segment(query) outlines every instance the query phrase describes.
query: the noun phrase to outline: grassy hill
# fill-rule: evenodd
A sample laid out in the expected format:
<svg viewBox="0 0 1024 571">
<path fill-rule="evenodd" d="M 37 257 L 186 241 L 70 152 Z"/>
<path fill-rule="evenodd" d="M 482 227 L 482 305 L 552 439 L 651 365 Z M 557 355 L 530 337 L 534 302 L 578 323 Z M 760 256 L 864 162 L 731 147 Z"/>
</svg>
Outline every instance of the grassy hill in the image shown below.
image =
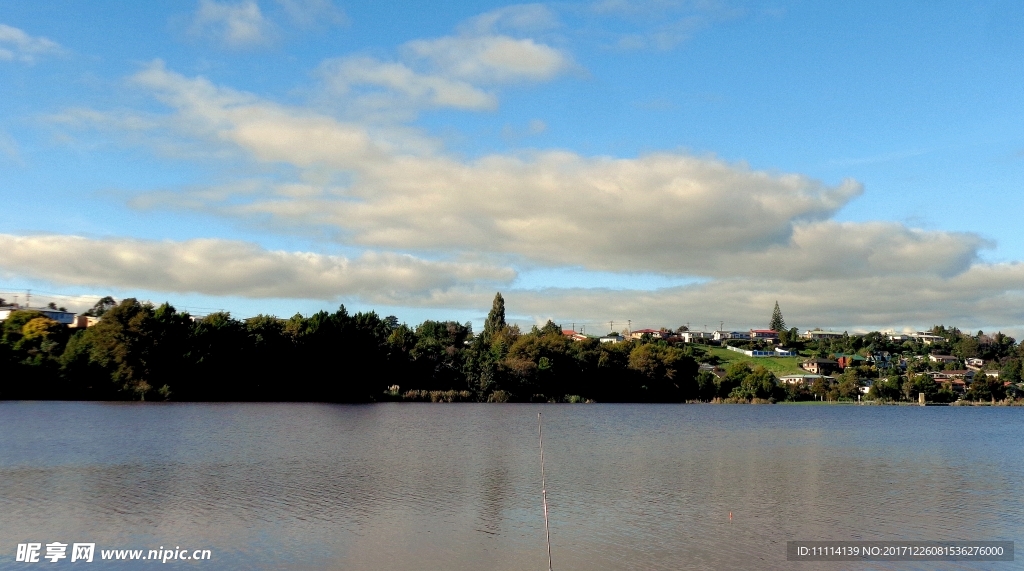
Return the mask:
<svg viewBox="0 0 1024 571">
<path fill-rule="evenodd" d="M 726 368 L 732 363 L 738 361 L 747 361 L 751 367 L 762 366 L 776 375 L 799 374 L 807 374 L 804 370 L 799 367 L 799 363 L 807 357 L 750 357 L 744 354 L 719 347 L 708 346 L 702 348 L 710 355 L 718 356 L 720 362 L 719 367 Z"/>
</svg>

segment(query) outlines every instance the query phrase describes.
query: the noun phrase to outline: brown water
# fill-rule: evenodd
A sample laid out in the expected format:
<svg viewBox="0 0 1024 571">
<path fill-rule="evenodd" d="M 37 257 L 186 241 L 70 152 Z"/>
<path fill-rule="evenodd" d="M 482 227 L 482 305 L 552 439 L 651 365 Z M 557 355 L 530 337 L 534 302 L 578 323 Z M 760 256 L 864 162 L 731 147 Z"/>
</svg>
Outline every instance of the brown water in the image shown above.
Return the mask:
<svg viewBox="0 0 1024 571">
<path fill-rule="evenodd" d="M 543 411 L 554 564 L 555 571 L 722 569 L 1022 569 L 1021 561 L 976 563 L 810 563 L 785 561 L 786 540 L 1011 540 L 1024 547 L 1024 409 L 926 407 L 643 405 L 470 405 L 392 404 L 361 406 L 301 404 L 129 404 L 1 402 L 0 407 L 0 569 L 52 568 L 115 569 L 153 568 L 155 562 L 99 561 L 101 549 L 210 548 L 212 561 L 165 563 L 167 569 L 546 570 L 536 426 L 536 412 Z M 96 542 L 94 563 L 15 563 L 18 542 Z"/>
</svg>

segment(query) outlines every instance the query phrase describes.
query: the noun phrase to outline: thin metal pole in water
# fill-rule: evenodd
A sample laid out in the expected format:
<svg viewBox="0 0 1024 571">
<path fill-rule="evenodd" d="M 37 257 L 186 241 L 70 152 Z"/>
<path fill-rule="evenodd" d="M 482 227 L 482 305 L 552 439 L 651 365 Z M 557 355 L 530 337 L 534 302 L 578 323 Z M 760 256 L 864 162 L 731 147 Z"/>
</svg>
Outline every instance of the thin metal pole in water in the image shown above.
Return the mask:
<svg viewBox="0 0 1024 571">
<path fill-rule="evenodd" d="M 542 495 L 544 518 L 545 529 L 547 548 L 548 563 L 549 567 L 548 571 L 552 571 L 551 547 L 549 525 L 548 510 L 546 490 L 546 479 L 544 465 L 543 435 L 541 413 L 538 413 L 538 427 L 540 450 L 541 471 L 542 479 Z"/>
</svg>

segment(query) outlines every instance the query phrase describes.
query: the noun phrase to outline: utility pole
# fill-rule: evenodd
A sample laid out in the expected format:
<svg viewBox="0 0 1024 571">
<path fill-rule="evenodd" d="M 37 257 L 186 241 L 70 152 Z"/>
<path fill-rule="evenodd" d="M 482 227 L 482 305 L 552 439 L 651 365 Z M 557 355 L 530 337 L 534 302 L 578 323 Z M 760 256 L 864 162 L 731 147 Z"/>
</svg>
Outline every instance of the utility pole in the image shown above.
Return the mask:
<svg viewBox="0 0 1024 571">
<path fill-rule="evenodd" d="M 26 301 L 26 307 L 29 308 L 31 307 L 30 299 L 31 299 L 31 289 L 27 290 Z"/>
<path fill-rule="evenodd" d="M 627 320 L 627 334 L 631 336 L 631 320 Z"/>
<path fill-rule="evenodd" d="M 614 323 L 613 321 L 609 321 L 609 330 L 610 332 L 614 332 Z"/>
</svg>

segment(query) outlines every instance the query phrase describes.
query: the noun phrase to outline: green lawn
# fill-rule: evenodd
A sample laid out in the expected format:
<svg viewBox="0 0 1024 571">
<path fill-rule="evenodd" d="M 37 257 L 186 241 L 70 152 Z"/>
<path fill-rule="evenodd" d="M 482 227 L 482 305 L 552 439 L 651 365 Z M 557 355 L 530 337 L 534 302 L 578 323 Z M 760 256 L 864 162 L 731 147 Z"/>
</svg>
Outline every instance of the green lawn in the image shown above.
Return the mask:
<svg viewBox="0 0 1024 571">
<path fill-rule="evenodd" d="M 750 357 L 741 353 L 729 350 L 722 347 L 704 346 L 703 348 L 711 355 L 717 356 L 720 360 L 719 367 L 726 368 L 733 362 L 744 361 L 749 363 L 751 367 L 762 366 L 776 375 L 799 374 L 807 374 L 804 370 L 799 367 L 799 363 L 807 357 Z"/>
</svg>

